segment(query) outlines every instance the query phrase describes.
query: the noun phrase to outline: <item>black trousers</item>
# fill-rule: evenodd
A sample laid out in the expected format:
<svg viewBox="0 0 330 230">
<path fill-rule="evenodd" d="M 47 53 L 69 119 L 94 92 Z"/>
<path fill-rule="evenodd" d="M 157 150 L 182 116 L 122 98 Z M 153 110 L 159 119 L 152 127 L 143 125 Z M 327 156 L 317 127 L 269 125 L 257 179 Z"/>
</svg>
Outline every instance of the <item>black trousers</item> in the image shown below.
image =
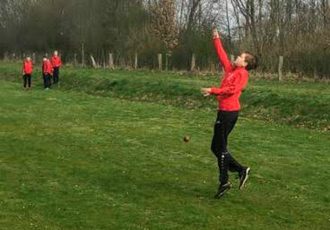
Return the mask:
<svg viewBox="0 0 330 230">
<path fill-rule="evenodd" d="M 50 88 L 51 84 L 51 75 L 49 74 L 43 74 L 44 86 L 44 88 Z"/>
<path fill-rule="evenodd" d="M 228 171 L 236 172 L 241 173 L 244 167 L 234 159 L 227 149 L 228 137 L 230 133 L 233 129 L 237 121 L 239 113 L 238 111 L 218 111 L 217 118 L 214 127 L 214 133 L 211 146 L 211 149 L 215 156 L 217 157 L 219 170 L 219 180 L 220 184 L 226 184 L 228 181 Z"/>
<path fill-rule="evenodd" d="M 59 67 L 54 67 L 53 72 L 53 82 L 54 84 L 58 83 L 59 79 Z"/>
<path fill-rule="evenodd" d="M 31 86 L 31 74 L 25 74 L 23 75 L 24 85 L 23 83 L 24 87 L 25 89 L 28 84 L 29 89 Z"/>
</svg>

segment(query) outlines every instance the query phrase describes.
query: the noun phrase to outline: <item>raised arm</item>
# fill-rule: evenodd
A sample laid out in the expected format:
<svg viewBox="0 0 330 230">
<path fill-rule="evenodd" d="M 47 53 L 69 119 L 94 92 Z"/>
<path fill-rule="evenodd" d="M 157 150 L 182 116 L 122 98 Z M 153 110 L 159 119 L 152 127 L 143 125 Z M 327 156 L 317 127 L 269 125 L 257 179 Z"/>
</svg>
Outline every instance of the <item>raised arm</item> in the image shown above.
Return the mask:
<svg viewBox="0 0 330 230">
<path fill-rule="evenodd" d="M 219 34 L 216 28 L 215 27 L 212 31 L 213 38 L 213 42 L 215 50 L 217 54 L 218 58 L 221 63 L 223 67 L 225 72 L 231 72 L 233 69 L 233 67 L 224 49 L 221 41 L 220 38 Z"/>
</svg>

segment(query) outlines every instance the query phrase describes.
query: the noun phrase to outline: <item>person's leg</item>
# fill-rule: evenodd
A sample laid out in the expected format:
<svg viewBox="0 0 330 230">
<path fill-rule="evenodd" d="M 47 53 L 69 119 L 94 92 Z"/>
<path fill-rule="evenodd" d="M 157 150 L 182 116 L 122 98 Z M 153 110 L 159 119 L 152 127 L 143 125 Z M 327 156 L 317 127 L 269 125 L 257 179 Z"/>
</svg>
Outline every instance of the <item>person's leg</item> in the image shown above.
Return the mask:
<svg viewBox="0 0 330 230">
<path fill-rule="evenodd" d="M 45 90 L 48 86 L 47 74 L 43 74 L 44 82 L 44 84 Z"/>
<path fill-rule="evenodd" d="M 26 88 L 27 82 L 27 76 L 25 73 L 23 76 L 23 83 L 24 81 L 23 85 L 25 89 Z"/>
<path fill-rule="evenodd" d="M 238 118 L 238 112 L 219 111 L 216 123 L 214 127 L 214 134 L 211 147 L 213 153 L 214 153 L 218 160 L 219 174 L 219 178 L 220 184 L 227 184 L 229 176 L 227 171 L 238 172 L 240 177 L 247 168 L 242 166 L 229 152 L 227 149 L 228 139 L 229 134 L 230 134 L 234 127 Z"/>
<path fill-rule="evenodd" d="M 44 88 L 47 88 L 47 83 L 46 74 L 43 74 L 43 78 Z"/>
<path fill-rule="evenodd" d="M 232 185 L 228 181 L 228 171 L 235 171 L 239 173 L 239 177 L 240 181 L 239 188 L 242 189 L 248 177 L 249 172 L 250 168 L 244 167 L 234 159 L 230 153 L 228 152 L 227 147 L 228 137 L 235 125 L 238 118 L 238 112 L 229 112 L 220 111 L 218 114 L 215 126 L 214 127 L 214 134 L 211 147 L 212 151 L 215 155 L 217 157 L 219 170 L 219 177 L 220 185 L 217 193 L 214 198 L 219 198 L 224 195 L 224 193 L 230 189 Z"/>
<path fill-rule="evenodd" d="M 28 88 L 31 88 L 31 74 L 30 74 L 26 77 L 28 77 Z"/>
<path fill-rule="evenodd" d="M 228 139 L 229 135 L 235 126 L 236 122 L 237 122 L 239 113 L 237 112 L 227 112 L 227 124 L 228 124 L 225 131 L 225 139 L 226 145 L 226 147 L 228 143 Z M 240 172 L 242 171 L 244 167 L 237 161 L 234 158 L 228 150 L 227 151 L 226 157 L 228 158 L 228 162 L 229 166 L 228 167 L 229 171 L 234 172 Z"/>
<path fill-rule="evenodd" d="M 57 83 L 58 75 L 58 67 L 54 67 L 53 76 L 53 83 L 56 84 Z"/>
<path fill-rule="evenodd" d="M 48 89 L 49 87 L 49 80 L 50 82 L 49 75 L 47 74 L 45 74 L 45 88 Z"/>
<path fill-rule="evenodd" d="M 247 167 L 242 166 L 227 150 L 226 159 L 228 162 L 228 167 L 229 171 L 234 172 L 238 172 L 240 184 L 239 182 L 239 189 L 242 189 L 244 186 L 249 176 L 250 169 L 251 168 Z M 230 133 L 234 127 L 237 121 L 238 117 L 238 112 L 231 112 L 229 117 L 229 121 L 228 123 L 230 124 L 227 130 L 226 131 L 226 145 L 227 143 L 227 139 Z"/>
<path fill-rule="evenodd" d="M 240 113 L 237 112 L 223 112 L 225 113 L 226 121 L 227 121 L 226 123 L 227 127 L 226 125 L 225 136 L 225 140 L 227 146 L 228 143 L 228 137 L 231 132 L 233 129 L 236 123 L 238 118 L 238 114 Z"/>
<path fill-rule="evenodd" d="M 60 82 L 59 81 L 59 79 L 60 69 L 61 68 L 57 67 L 57 70 L 56 83 Z"/>
<path fill-rule="evenodd" d="M 221 152 L 225 152 L 226 151 L 226 147 L 225 132 L 224 119 L 223 112 L 219 111 L 217 115 L 217 118 L 214 127 L 214 131 L 211 145 L 211 149 L 213 153 L 216 157 L 220 157 Z"/>
<path fill-rule="evenodd" d="M 49 89 L 51 86 L 51 75 L 49 74 L 47 74 L 48 86 Z"/>
<path fill-rule="evenodd" d="M 229 164 L 228 157 L 226 157 L 227 152 L 227 145 L 226 141 L 227 135 L 227 131 L 229 127 L 228 121 L 228 115 L 226 112 L 220 111 L 219 110 L 216 122 L 214 128 L 214 133 L 211 146 L 211 149 L 215 156 L 217 157 L 219 170 L 219 179 L 220 185 L 225 185 L 228 181 L 228 174 Z"/>
<path fill-rule="evenodd" d="M 56 67 L 54 67 L 53 70 L 53 84 L 56 84 Z"/>
<path fill-rule="evenodd" d="M 239 172 L 237 173 L 243 172 L 241 171 L 245 168 L 236 160 L 235 159 L 231 154 L 231 153 L 228 152 L 228 156 L 226 157 L 228 157 L 229 165 L 229 171 L 234 172 Z"/>
</svg>

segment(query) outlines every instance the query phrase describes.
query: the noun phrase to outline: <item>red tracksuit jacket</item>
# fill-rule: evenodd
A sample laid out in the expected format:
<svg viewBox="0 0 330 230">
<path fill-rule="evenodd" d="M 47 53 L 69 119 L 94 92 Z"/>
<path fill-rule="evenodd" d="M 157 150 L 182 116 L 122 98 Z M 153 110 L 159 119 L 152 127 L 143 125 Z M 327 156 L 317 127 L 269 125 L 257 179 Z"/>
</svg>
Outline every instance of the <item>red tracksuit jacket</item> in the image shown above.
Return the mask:
<svg viewBox="0 0 330 230">
<path fill-rule="evenodd" d="M 52 74 L 53 70 L 53 68 L 50 61 L 48 59 L 45 61 L 43 61 L 42 70 L 44 74 Z"/>
<path fill-rule="evenodd" d="M 223 67 L 224 71 L 224 77 L 219 88 L 213 87 L 211 89 L 211 94 L 217 95 L 218 105 L 218 109 L 224 111 L 240 111 L 240 105 L 239 98 L 243 89 L 245 88 L 248 82 L 248 71 L 243 67 L 234 67 L 228 58 L 226 53 L 219 38 L 214 38 L 213 41 L 216 52 L 219 59 Z"/>
<path fill-rule="evenodd" d="M 51 61 L 52 66 L 55 67 L 61 67 L 62 63 L 61 58 L 58 56 L 52 56 Z"/>
<path fill-rule="evenodd" d="M 23 63 L 23 67 L 22 70 L 23 68 L 23 73 L 26 74 L 32 74 L 33 70 L 33 65 L 32 61 L 26 61 L 26 59 Z"/>
</svg>

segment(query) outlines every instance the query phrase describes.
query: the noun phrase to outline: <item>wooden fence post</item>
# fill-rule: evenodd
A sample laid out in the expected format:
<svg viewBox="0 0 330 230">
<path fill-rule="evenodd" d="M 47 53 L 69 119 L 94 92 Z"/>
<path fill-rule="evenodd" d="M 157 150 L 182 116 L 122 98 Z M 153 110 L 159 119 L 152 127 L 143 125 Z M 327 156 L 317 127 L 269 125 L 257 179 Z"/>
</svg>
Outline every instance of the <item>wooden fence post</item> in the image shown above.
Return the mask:
<svg viewBox="0 0 330 230">
<path fill-rule="evenodd" d="M 158 53 L 158 62 L 159 70 L 162 71 L 162 54 L 160 53 Z"/>
<path fill-rule="evenodd" d="M 93 68 L 97 68 L 97 65 L 95 60 L 93 56 L 91 54 L 90 56 L 92 63 Z"/>
<path fill-rule="evenodd" d="M 317 82 L 319 78 L 316 68 L 314 68 L 313 73 L 314 81 Z"/>
<path fill-rule="evenodd" d="M 114 69 L 114 67 L 113 54 L 111 53 L 109 53 L 109 67 L 110 69 Z"/>
<path fill-rule="evenodd" d="M 196 61 L 194 52 L 192 55 L 191 62 L 191 69 L 189 70 L 194 71 L 195 71 Z"/>
<path fill-rule="evenodd" d="M 283 62 L 283 56 L 280 56 L 279 58 L 278 73 L 278 77 L 279 81 L 282 81 L 283 76 L 282 72 Z"/>
<path fill-rule="evenodd" d="M 134 69 L 137 69 L 138 67 L 138 56 L 137 52 L 135 52 L 134 65 Z"/>
<path fill-rule="evenodd" d="M 84 43 L 82 43 L 81 46 L 81 59 L 82 57 L 81 63 L 84 68 L 85 64 L 85 56 Z"/>
<path fill-rule="evenodd" d="M 78 54 L 74 53 L 74 66 L 77 66 L 77 55 Z"/>
<path fill-rule="evenodd" d="M 8 52 L 5 52 L 4 55 L 4 60 L 6 61 L 10 60 L 9 59 L 8 55 L 9 56 Z"/>
</svg>

